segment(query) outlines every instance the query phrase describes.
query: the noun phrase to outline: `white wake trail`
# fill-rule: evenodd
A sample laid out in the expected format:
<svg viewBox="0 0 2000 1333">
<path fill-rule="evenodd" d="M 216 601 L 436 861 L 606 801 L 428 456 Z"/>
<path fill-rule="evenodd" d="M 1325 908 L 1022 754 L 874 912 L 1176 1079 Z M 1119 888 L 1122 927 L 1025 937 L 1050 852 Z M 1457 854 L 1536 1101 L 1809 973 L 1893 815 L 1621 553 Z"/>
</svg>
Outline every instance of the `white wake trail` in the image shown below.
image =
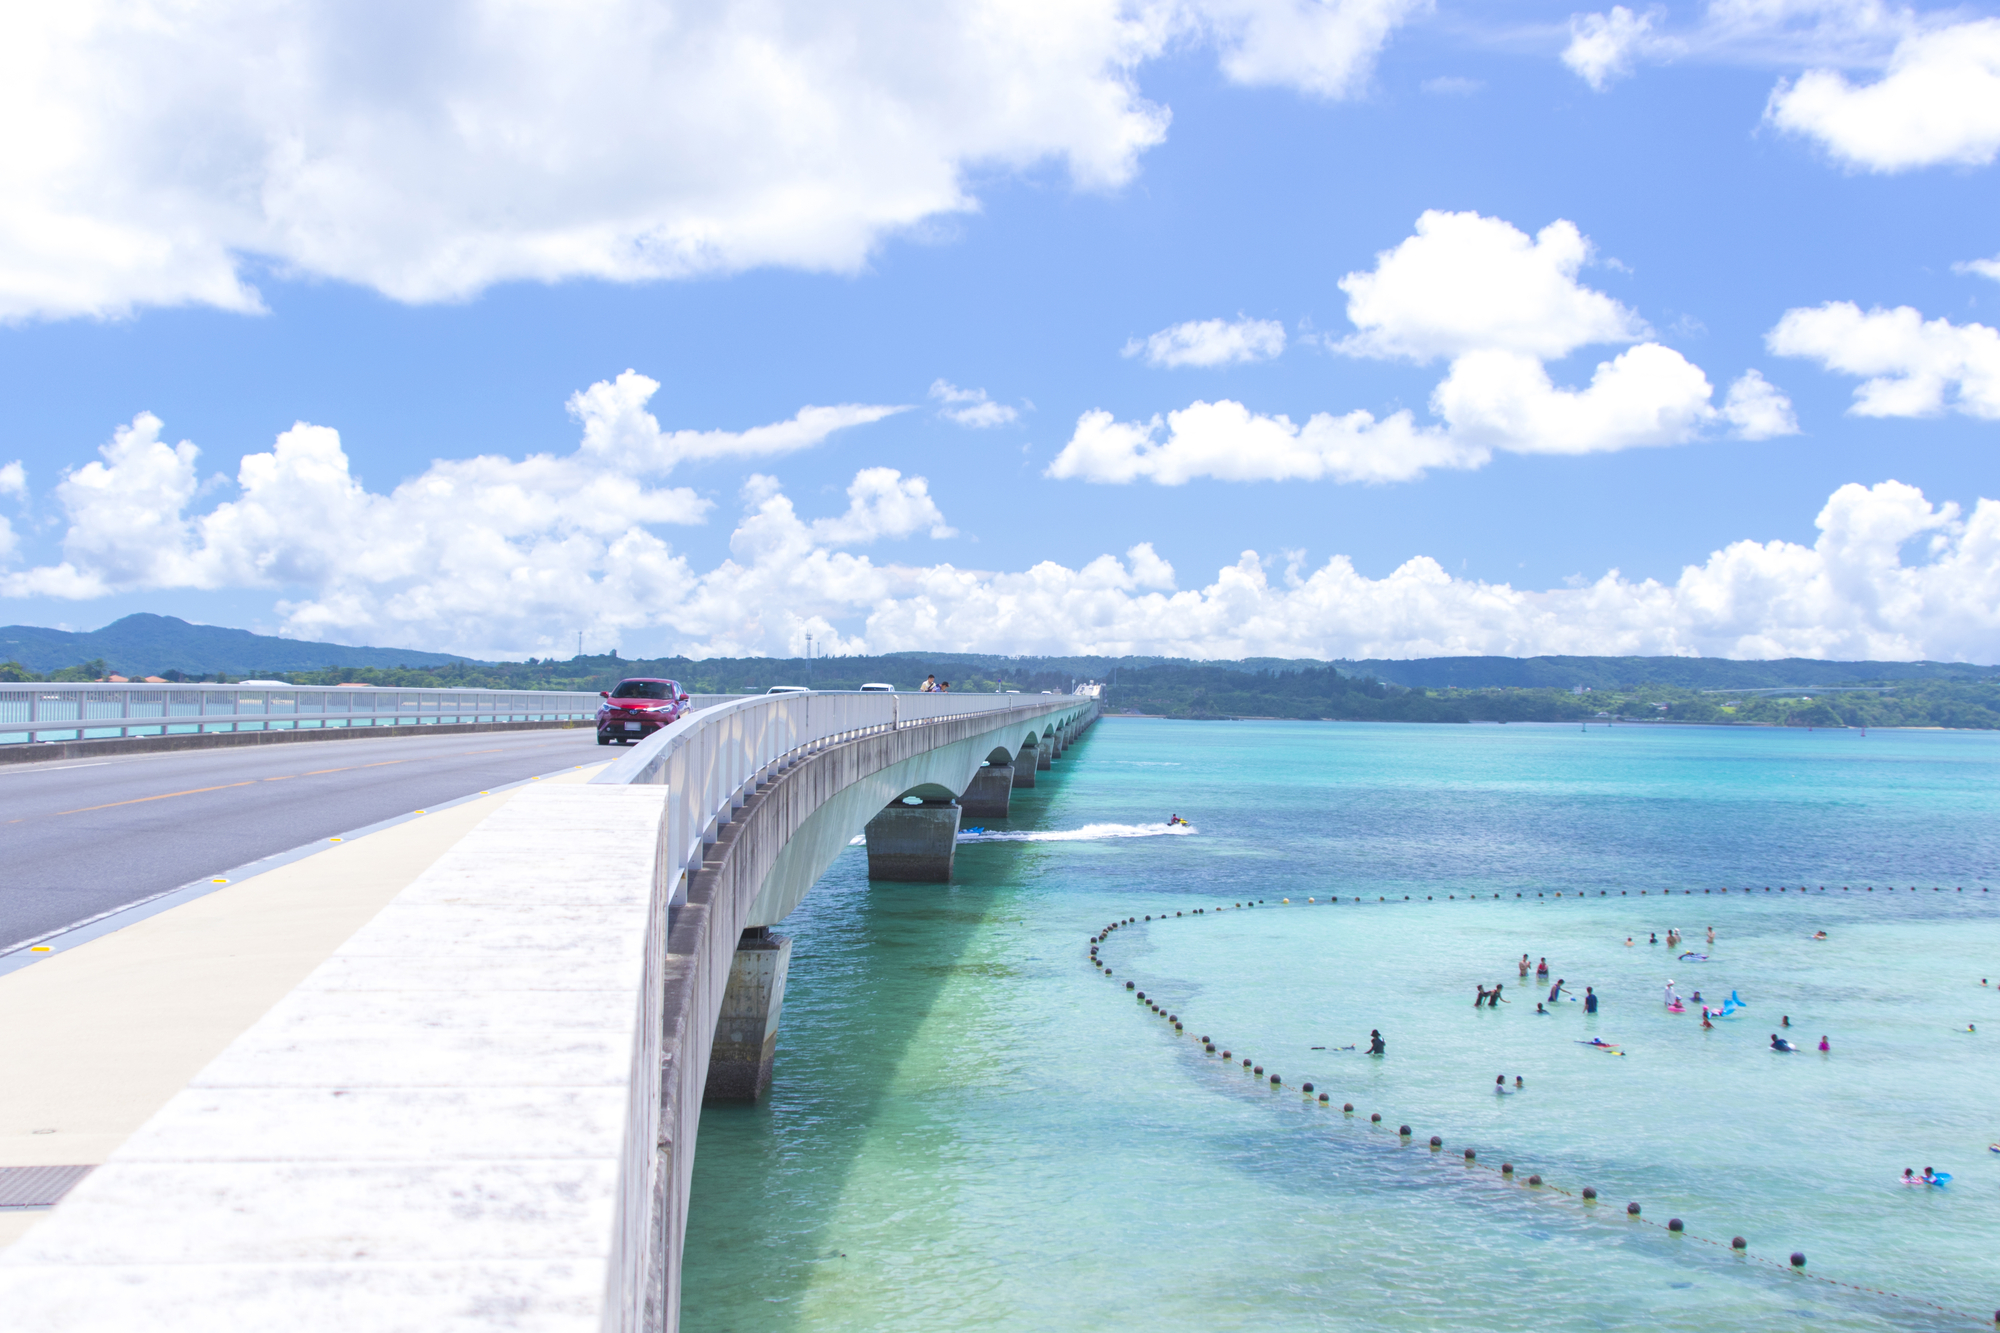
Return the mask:
<svg viewBox="0 0 2000 1333">
<path fill-rule="evenodd" d="M 988 830 L 981 828 L 960 832 L 957 839 L 962 843 L 999 842 L 1055 842 L 1086 841 L 1163 836 L 1186 836 L 1199 832 L 1194 826 L 1186 824 L 1172 825 L 1163 822 L 1143 824 L 1122 824 L 1110 823 L 1090 824 L 1074 830 L 1030 831 Z M 852 838 L 849 845 L 865 845 L 865 836 Z"/>
</svg>

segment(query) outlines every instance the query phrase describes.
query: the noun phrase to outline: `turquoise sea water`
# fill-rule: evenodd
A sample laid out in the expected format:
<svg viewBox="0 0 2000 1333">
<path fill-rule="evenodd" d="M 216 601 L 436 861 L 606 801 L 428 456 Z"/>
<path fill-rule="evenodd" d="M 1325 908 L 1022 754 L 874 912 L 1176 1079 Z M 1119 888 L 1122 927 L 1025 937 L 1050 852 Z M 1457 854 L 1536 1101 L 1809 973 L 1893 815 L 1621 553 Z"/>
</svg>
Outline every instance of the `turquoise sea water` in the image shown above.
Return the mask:
<svg viewBox="0 0 2000 1333">
<path fill-rule="evenodd" d="M 682 1320 L 689 1332 L 878 1329 L 1918 1329 L 1991 1327 L 2000 1287 L 2000 987 L 2000 861 L 2000 737 L 1944 733 L 1106 721 L 1016 801 L 1005 831 L 1094 836 L 962 844 L 952 885 L 868 885 L 862 848 L 848 851 L 785 927 L 796 939 L 773 1096 L 760 1107 L 706 1112 L 697 1151 Z M 1716 1001 L 1735 990 L 1750 1007 L 1707 1032 L 1660 1001 L 1667 979 Z M 1592 1019 L 1516 976 L 1523 951 L 1605 1002 Z M 1103 940 L 1109 979 L 1088 964 L 1088 937 L 1111 920 L 1148 917 Z M 1646 939 L 1672 925 L 1709 960 L 1681 962 Z M 1194 821 L 1190 836 L 1126 836 L 1172 812 Z M 1953 1172 L 1944 1190 L 1899 1187 L 1904 1166 Z M 1185 1036 L 1133 998 L 1126 979 L 1183 1019 Z M 1511 1004 L 1474 1011 L 1474 989 L 1498 980 Z M 1501 1180 L 1502 1160 L 1548 1181 L 1541 1190 Z M 1374 1027 L 1388 1039 L 1386 1059 L 1352 1052 Z M 1782 1015 L 1802 1054 L 1769 1050 Z M 1576 1044 L 1596 1034 L 1630 1052 L 1614 1058 Z M 1205 1033 L 1235 1054 L 1227 1065 L 1194 1040 Z"/>
</svg>

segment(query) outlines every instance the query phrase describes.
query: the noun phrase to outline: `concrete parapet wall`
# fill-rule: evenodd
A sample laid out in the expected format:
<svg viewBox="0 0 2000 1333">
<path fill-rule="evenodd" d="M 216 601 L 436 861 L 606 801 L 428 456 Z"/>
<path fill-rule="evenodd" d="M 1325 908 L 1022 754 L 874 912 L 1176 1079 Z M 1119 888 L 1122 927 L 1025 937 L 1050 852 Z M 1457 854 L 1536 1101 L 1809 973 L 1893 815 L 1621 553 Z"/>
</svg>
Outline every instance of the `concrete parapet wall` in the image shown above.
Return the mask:
<svg viewBox="0 0 2000 1333">
<path fill-rule="evenodd" d="M 1017 744 L 1026 725 L 1049 715 L 1049 705 L 963 716 L 903 730 L 866 735 L 819 751 L 761 784 L 723 828 L 689 883 L 685 903 L 676 911 L 668 937 L 659 1047 L 663 1052 L 660 1125 L 659 1253 L 664 1265 L 655 1289 L 663 1294 L 663 1308 L 647 1315 L 647 1329 L 678 1330 L 679 1276 L 696 1135 L 715 1033 L 737 944 L 746 927 L 779 921 L 857 833 L 894 797 L 915 786 L 955 776 L 960 791 L 995 746 Z"/>
<path fill-rule="evenodd" d="M 588 720 L 424 725 L 290 728 L 247 731 L 186 733 L 0 746 L 0 765 L 37 763 L 129 754 L 327 741 L 379 739 L 406 736 L 430 736 L 592 727 Z"/>
</svg>

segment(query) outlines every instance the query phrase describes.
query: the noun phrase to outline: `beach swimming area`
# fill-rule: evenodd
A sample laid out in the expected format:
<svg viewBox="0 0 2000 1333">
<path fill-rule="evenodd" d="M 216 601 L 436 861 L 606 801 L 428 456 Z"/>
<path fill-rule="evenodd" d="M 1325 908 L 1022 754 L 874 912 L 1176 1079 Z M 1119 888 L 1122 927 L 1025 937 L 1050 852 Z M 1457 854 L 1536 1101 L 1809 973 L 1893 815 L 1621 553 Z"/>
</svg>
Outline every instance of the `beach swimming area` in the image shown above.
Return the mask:
<svg viewBox="0 0 2000 1333">
<path fill-rule="evenodd" d="M 1061 830 L 1189 815 L 1197 836 L 962 846 L 953 886 L 866 885 L 860 852 L 849 852 L 786 927 L 797 940 L 772 1101 L 704 1116 L 687 1265 L 687 1328 L 1428 1327 L 1445 1320 L 1494 1328 L 1964 1327 L 1923 1300 L 1992 1318 L 1984 1242 L 2000 1220 L 2000 1064 L 1956 1024 L 1999 1020 L 1993 895 L 1995 744 L 1988 736 L 1109 722 L 1022 793 L 1008 827 Z M 1666 978 L 1715 1000 L 1735 989 L 1751 1007 L 1709 1033 L 1659 1003 Z M 1593 1020 L 1515 975 L 1523 951 L 1605 998 Z M 1278 1093 L 1199 1051 L 1204 1031 L 1285 1078 Z M 1905 1293 L 1909 1302 L 1829 1286 L 1757 1263 L 1799 1249 L 1811 1274 Z M 1110 919 L 1163 913 L 1104 942 L 1111 981 L 1088 965 L 1088 937 Z M 1463 1147 L 1549 1181 L 1541 1192 L 1462 1165 Z M 1673 924 L 1709 962 L 1684 964 L 1644 940 Z M 1132 978 L 1190 1024 L 1180 1038 L 1121 986 Z M 1946 1190 L 1898 1188 L 1895 1175 L 1930 1164 L 1955 1173 Z M 1370 1027 L 1389 1039 L 1386 1059 L 1310 1047 L 1365 1044 Z M 1650 1220 L 1684 1217 L 1688 1236 L 1625 1222 L 1628 1199 Z M 1474 1013 L 1473 988 L 1497 981 L 1512 1004 Z M 1805 1053 L 1768 1051 L 1781 1012 Z M 1596 1033 L 1631 1052 L 1617 1060 L 1574 1043 Z M 1594 1210 L 1554 1191 L 1588 1184 L 1603 1194 Z M 1749 1261 L 1697 1240 L 1747 1237 Z M 1494 1096 L 1495 1073 L 1524 1079 L 1519 1095 Z M 1305 1079 L 1333 1095 L 1328 1109 L 1298 1094 Z"/>
</svg>

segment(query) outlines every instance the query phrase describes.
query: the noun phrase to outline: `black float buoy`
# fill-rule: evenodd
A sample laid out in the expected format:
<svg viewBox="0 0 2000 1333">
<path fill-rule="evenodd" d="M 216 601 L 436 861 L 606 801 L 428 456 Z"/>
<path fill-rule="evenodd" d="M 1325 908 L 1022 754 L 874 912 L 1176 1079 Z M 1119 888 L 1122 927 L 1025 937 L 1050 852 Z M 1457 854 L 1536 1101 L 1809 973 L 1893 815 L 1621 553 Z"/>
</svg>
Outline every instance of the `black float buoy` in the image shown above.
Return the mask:
<svg viewBox="0 0 2000 1333">
<path fill-rule="evenodd" d="M 1595 1201 L 1598 1197 L 1597 1192 L 1594 1188 L 1585 1186 L 1581 1193 L 1582 1198 L 1587 1201 Z"/>
<path fill-rule="evenodd" d="M 1793 1252 L 1790 1257 L 1790 1261 L 1791 1265 L 1794 1269 L 1803 1270 L 1806 1264 L 1806 1257 L 1803 1252 Z"/>
<path fill-rule="evenodd" d="M 1685 1229 L 1681 1219 L 1677 1218 L 1670 1218 L 1667 1229 L 1671 1232 L 1679 1233 Z"/>
<path fill-rule="evenodd" d="M 1464 1151 L 1464 1160 L 1469 1163 L 1476 1160 L 1476 1154 L 1475 1150 L 1469 1148 Z"/>
<path fill-rule="evenodd" d="M 1264 1071 L 1262 1066 L 1255 1066 L 1253 1069 L 1253 1074 L 1262 1075 Z M 1247 1060 L 1246 1063 L 1250 1063 Z"/>
<path fill-rule="evenodd" d="M 1352 1103 L 1343 1103 L 1343 1111 L 1350 1114 L 1354 1111 L 1354 1107 Z"/>
<path fill-rule="evenodd" d="M 1540 1186 L 1543 1182 L 1539 1174 L 1531 1174 L 1528 1179 L 1527 1183 L 1531 1186 Z M 1594 1191 L 1591 1196 L 1594 1197 Z"/>
<path fill-rule="evenodd" d="M 1138 992 L 1136 997 L 1140 1000 L 1145 1000 L 1147 995 L 1143 992 Z"/>
<path fill-rule="evenodd" d="M 1215 1053 L 1216 1047 L 1211 1043 L 1204 1043 L 1206 1053 Z"/>
<path fill-rule="evenodd" d="M 1273 1074 L 1269 1076 L 1269 1083 L 1274 1086 L 1278 1086 L 1281 1081 L 1279 1075 Z"/>
<path fill-rule="evenodd" d="M 1320 1093 L 1318 1096 L 1318 1100 L 1322 1103 L 1328 1103 L 1329 1099 L 1328 1094 Z"/>
<path fill-rule="evenodd" d="M 1747 1243 L 1744 1237 L 1740 1236 L 1732 1237 L 1731 1246 L 1733 1250 L 1741 1251 L 1747 1249 Z"/>
<path fill-rule="evenodd" d="M 1232 1057 L 1232 1052 L 1225 1050 L 1221 1052 L 1223 1058 L 1227 1059 Z"/>
<path fill-rule="evenodd" d="M 1503 1163 L 1500 1169 L 1503 1175 L 1512 1175 L 1515 1169 L 1511 1163 Z"/>
<path fill-rule="evenodd" d="M 1302 1085 L 1302 1092 L 1310 1094 L 1314 1091 L 1314 1084 L 1310 1082 L 1307 1082 Z"/>
<path fill-rule="evenodd" d="M 1383 1117 L 1378 1113 L 1373 1113 L 1371 1116 L 1371 1123 L 1379 1123 Z"/>
<path fill-rule="evenodd" d="M 1628 1203 L 1627 1212 L 1629 1216 L 1637 1217 L 1641 1215 L 1641 1206 L 1637 1201 Z"/>
<path fill-rule="evenodd" d="M 1125 985 L 1128 990 L 1134 989 L 1134 982 L 1128 981 Z"/>
<path fill-rule="evenodd" d="M 1438 1149 L 1442 1147 L 1442 1142 L 1441 1137 L 1434 1135 L 1431 1137 L 1429 1146 L 1434 1149 Z"/>
</svg>

